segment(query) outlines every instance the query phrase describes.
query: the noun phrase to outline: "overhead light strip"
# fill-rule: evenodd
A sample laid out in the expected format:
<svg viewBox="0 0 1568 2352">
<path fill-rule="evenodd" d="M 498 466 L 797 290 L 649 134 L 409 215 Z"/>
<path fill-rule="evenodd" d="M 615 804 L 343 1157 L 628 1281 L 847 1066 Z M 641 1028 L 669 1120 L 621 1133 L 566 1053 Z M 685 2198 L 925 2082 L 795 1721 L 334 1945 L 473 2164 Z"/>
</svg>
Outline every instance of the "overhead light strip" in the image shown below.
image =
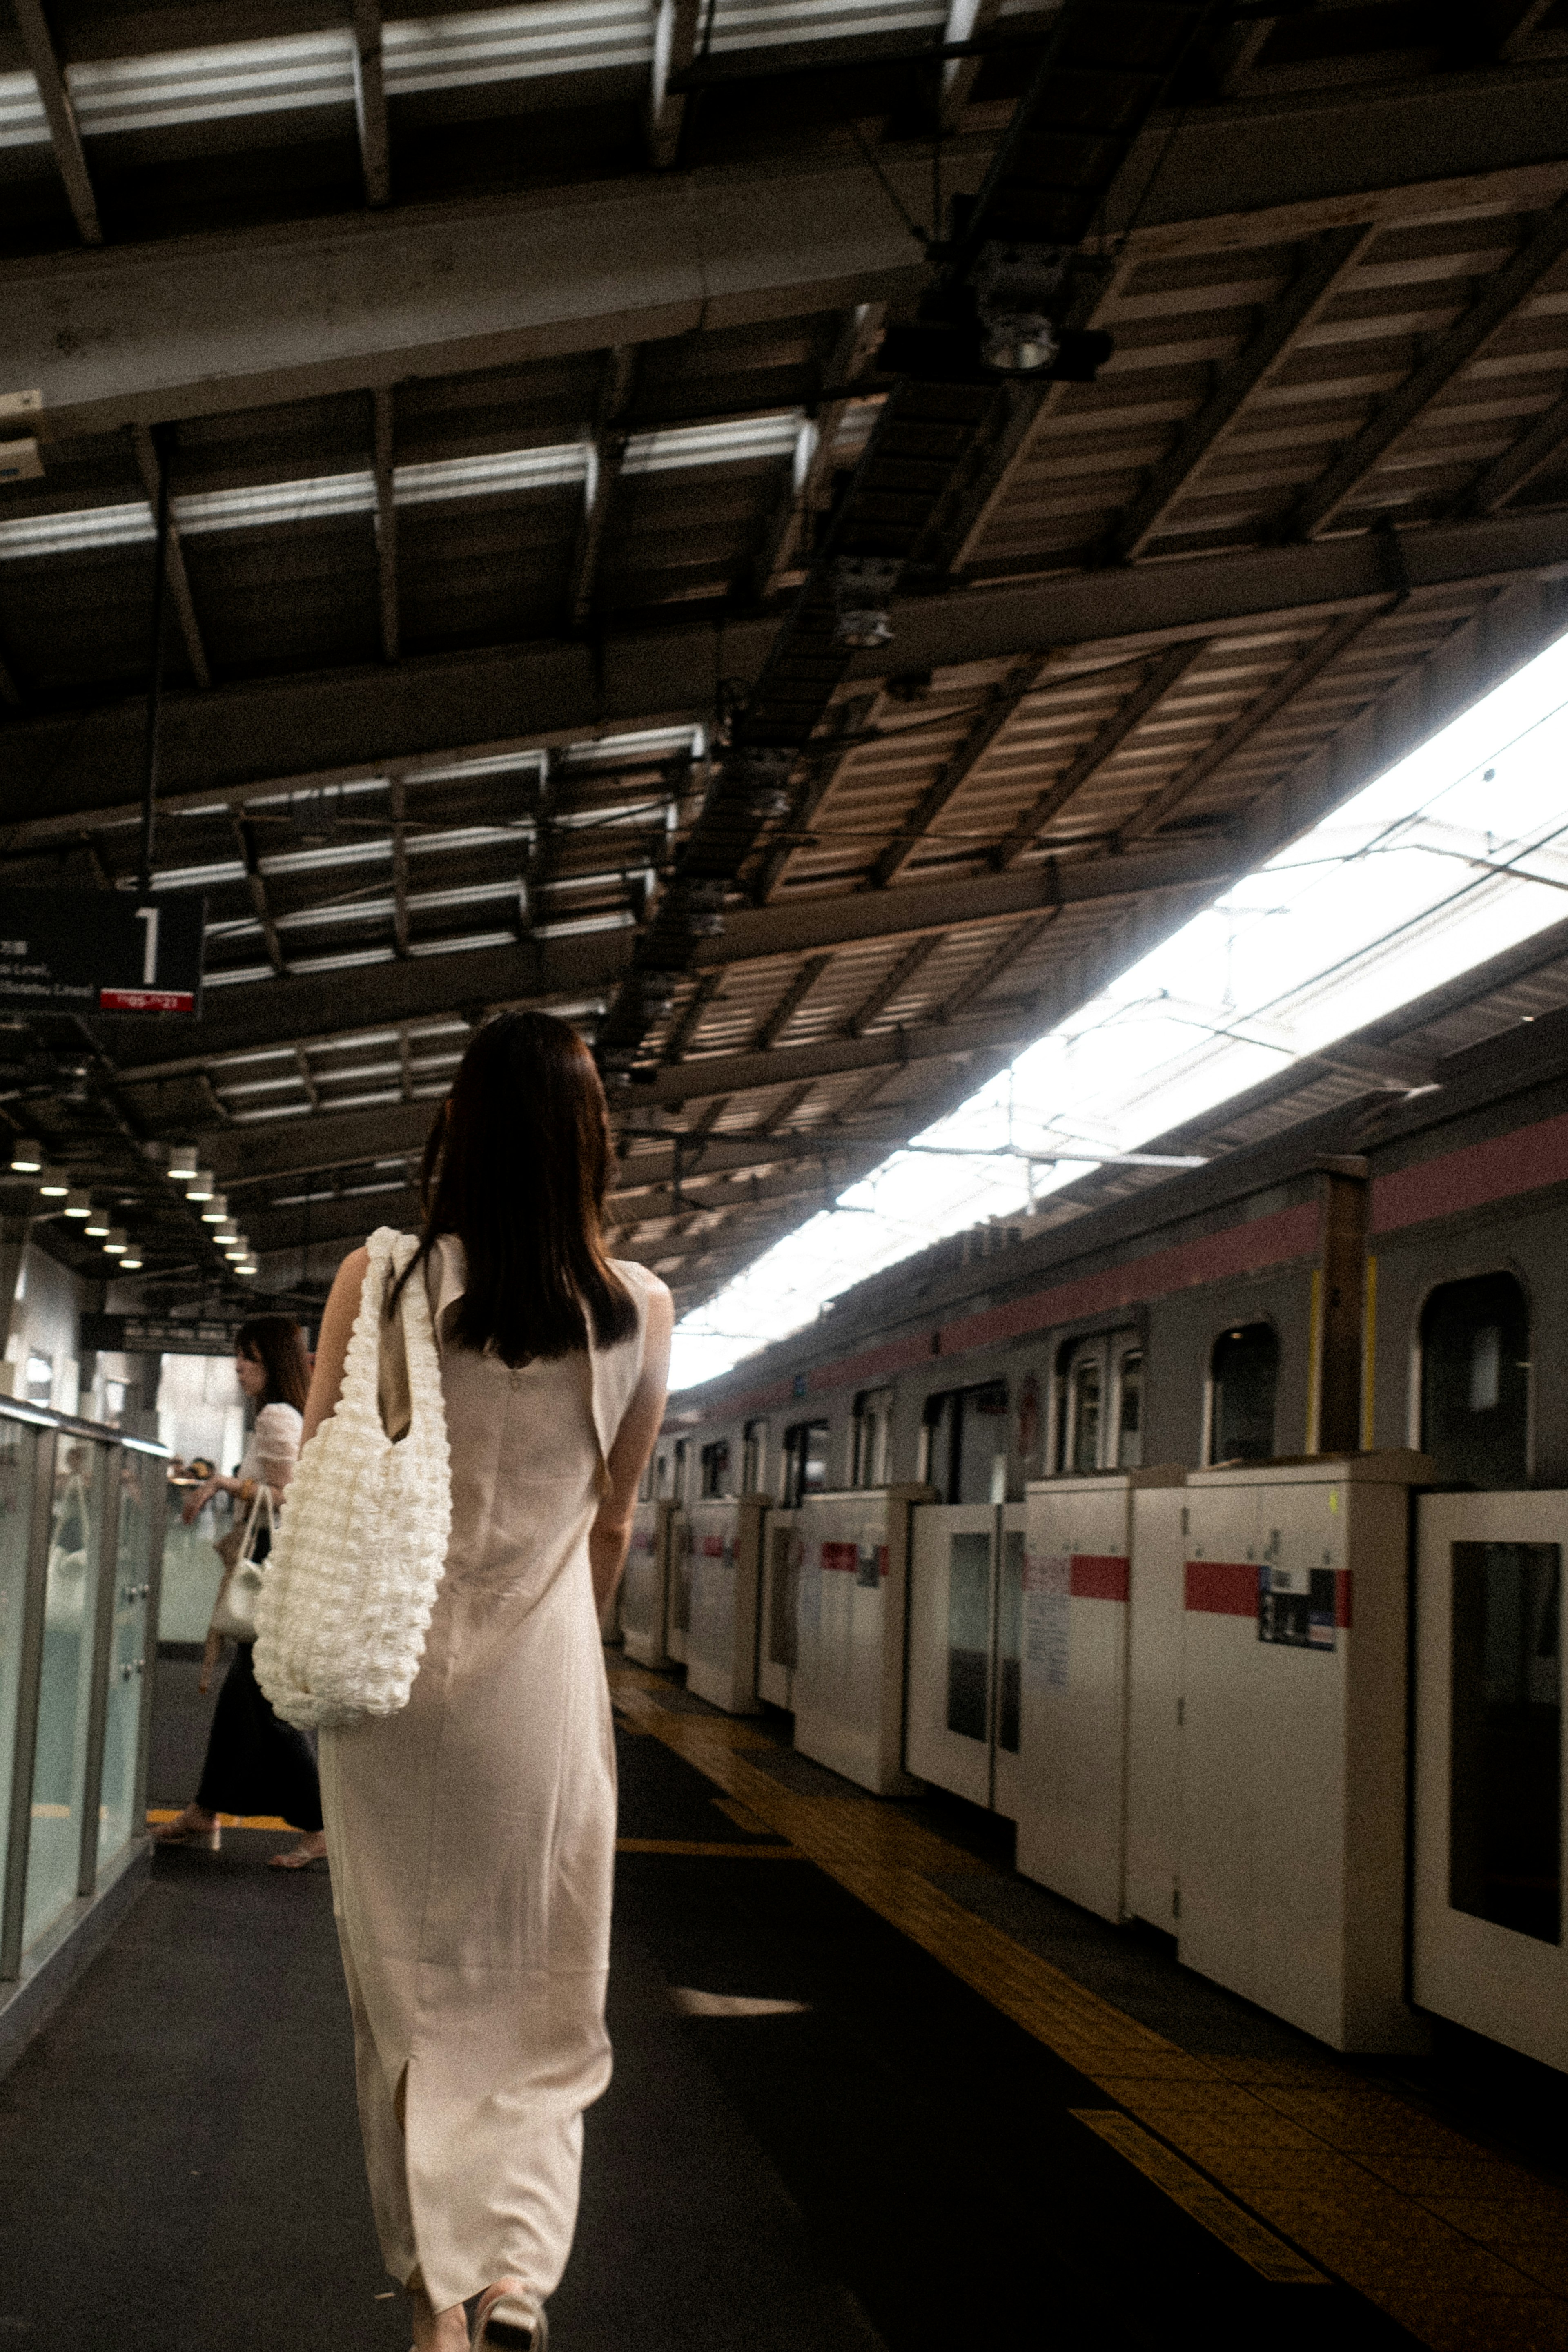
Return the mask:
<svg viewBox="0 0 1568 2352">
<path fill-rule="evenodd" d="M 291 36 L 70 63 L 65 73 L 78 123 L 86 139 L 152 132 L 205 121 L 355 107 L 354 38 L 345 27 Z M 382 73 L 389 98 L 570 75 L 645 75 L 654 57 L 653 12 L 641 0 L 531 0 L 528 4 L 432 19 L 388 22 L 382 31 Z M 947 0 L 716 0 L 709 29 L 712 50 L 724 52 L 943 28 Z M 32 72 L 0 73 L 0 147 L 44 147 L 49 143 L 48 121 Z M 1002 15 L 1016 13 L 1020 0 L 1004 0 Z"/>
<path fill-rule="evenodd" d="M 181 493 L 171 500 L 174 523 L 183 535 L 285 526 L 340 516 L 373 516 L 376 505 L 374 478 L 369 470 L 235 488 Z M 401 507 L 580 485 L 586 474 L 587 444 L 574 443 L 398 467 L 393 475 L 394 503 Z M 628 447 L 627 472 L 652 473 L 776 458 L 792 450 L 801 412 L 791 411 L 689 428 L 674 428 L 634 436 Z M 0 520 L 0 561 L 75 553 L 99 548 L 151 543 L 155 530 L 150 505 L 139 502 L 70 510 L 28 513 Z"/>
</svg>

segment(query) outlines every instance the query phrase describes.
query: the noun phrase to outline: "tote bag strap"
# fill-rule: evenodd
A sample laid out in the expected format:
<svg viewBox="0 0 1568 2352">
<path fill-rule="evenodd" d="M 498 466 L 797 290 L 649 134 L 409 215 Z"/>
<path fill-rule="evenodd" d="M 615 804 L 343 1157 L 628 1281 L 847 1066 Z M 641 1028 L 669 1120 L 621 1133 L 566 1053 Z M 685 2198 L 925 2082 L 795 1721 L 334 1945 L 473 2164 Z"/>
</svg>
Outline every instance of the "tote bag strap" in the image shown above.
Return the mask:
<svg viewBox="0 0 1568 2352">
<path fill-rule="evenodd" d="M 257 1528 L 258 1514 L 264 1505 L 270 1543 L 276 1541 L 277 1528 L 276 1508 L 270 1486 L 266 1480 L 258 1480 L 256 1493 L 253 1500 L 240 1554 L 238 1566 L 253 1565 L 252 1549 Z"/>
</svg>

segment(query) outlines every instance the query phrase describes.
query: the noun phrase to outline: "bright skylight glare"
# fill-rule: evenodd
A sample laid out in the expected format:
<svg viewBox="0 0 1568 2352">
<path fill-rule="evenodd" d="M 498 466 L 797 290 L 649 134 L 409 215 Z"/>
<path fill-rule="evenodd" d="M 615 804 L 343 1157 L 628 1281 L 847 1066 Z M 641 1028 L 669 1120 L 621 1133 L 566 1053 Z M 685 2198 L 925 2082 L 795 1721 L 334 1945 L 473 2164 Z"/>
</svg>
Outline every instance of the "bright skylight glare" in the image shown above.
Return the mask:
<svg viewBox="0 0 1568 2352">
<path fill-rule="evenodd" d="M 1263 867 L 1241 880 L 914 1142 L 1023 1156 L 975 1157 L 903 1150 L 778 1244 L 676 1328 L 671 1385 L 679 1389 L 718 1374 L 760 1346 L 813 1321 L 824 1301 L 946 1234 L 1020 1210 L 1085 1171 L 1070 1150 L 1132 1151 L 1568 915 L 1568 637 L 1564 637 Z"/>
</svg>

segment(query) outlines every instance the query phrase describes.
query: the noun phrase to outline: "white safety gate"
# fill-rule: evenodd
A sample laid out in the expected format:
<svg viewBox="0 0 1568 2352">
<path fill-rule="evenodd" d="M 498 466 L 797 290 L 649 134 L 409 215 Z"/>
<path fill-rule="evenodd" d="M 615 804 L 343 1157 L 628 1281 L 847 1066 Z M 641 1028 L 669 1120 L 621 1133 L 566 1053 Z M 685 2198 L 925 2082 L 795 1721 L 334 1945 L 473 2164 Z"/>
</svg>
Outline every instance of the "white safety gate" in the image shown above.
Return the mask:
<svg viewBox="0 0 1568 2352">
<path fill-rule="evenodd" d="M 668 1661 L 666 1630 L 670 1522 L 674 1509 L 671 1502 L 649 1500 L 637 1503 L 620 1598 L 620 1624 L 625 1654 L 636 1663 L 651 1668 L 663 1668 Z"/>
<path fill-rule="evenodd" d="M 911 1569 L 906 1762 L 911 1774 L 1010 1819 L 1016 1818 L 1026 1515 L 1023 1505 L 923 1505 L 914 1514 Z"/>
<path fill-rule="evenodd" d="M 932 1499 L 925 1486 L 893 1487 L 808 1495 L 796 1515 L 800 1548 L 797 1610 L 798 1648 L 792 1685 L 796 1748 L 877 1794 L 907 1793 L 913 1786 L 903 1769 L 904 1645 L 911 1511 L 915 1503 Z"/>
<path fill-rule="evenodd" d="M 758 1711 L 759 1559 L 766 1506 L 757 1497 L 709 1499 L 689 1505 L 685 1517 L 690 1532 L 691 1611 L 687 1646 L 687 1688 L 733 1715 Z"/>
<path fill-rule="evenodd" d="M 1179 1468 L 1152 1468 L 1039 1481 L 1029 1489 L 1016 1865 L 1020 1872 L 1112 1921 L 1125 1916 L 1129 1627 L 1135 1498 L 1143 1489 L 1178 1488 L 1185 1475 Z"/>
<path fill-rule="evenodd" d="M 1184 1576 L 1178 1949 L 1182 1961 L 1341 2051 L 1391 2052 L 1421 2046 L 1423 2029 L 1404 1998 L 1409 1487 L 1432 1476 L 1431 1464 L 1415 1454 L 1387 1453 L 1190 1473 L 1185 1497 L 1188 1528 Z"/>
<path fill-rule="evenodd" d="M 1562 1935 L 1563 1747 L 1562 1584 L 1568 1538 L 1568 1493 L 1547 1492 L 1427 1495 L 1417 1501 L 1416 1599 L 1416 1723 L 1413 1991 L 1417 2005 L 1559 2069 L 1568 2069 L 1568 1963 Z"/>
</svg>

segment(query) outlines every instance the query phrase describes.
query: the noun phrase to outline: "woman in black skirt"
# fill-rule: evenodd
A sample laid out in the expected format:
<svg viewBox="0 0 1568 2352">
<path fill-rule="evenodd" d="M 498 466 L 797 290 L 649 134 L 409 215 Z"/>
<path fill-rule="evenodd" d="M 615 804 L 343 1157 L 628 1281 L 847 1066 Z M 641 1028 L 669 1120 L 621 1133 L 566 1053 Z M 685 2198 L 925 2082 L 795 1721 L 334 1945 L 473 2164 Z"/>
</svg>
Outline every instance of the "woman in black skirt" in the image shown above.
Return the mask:
<svg viewBox="0 0 1568 2352">
<path fill-rule="evenodd" d="M 315 1758 L 306 1736 L 277 1717 L 255 1680 L 252 1643 L 239 1642 L 215 1707 L 200 1788 L 177 1819 L 155 1832 L 159 1843 L 219 1844 L 218 1814 L 279 1816 L 303 1832 L 296 1847 L 271 1857 L 274 1867 L 301 1868 L 325 1857 L 326 1850 Z M 186 1498 L 183 1513 L 187 1524 L 218 1492 L 232 1495 L 246 1516 L 262 1482 L 270 1488 L 274 1504 L 280 1505 L 297 1463 L 310 1370 L 301 1330 L 289 1317 L 268 1315 L 245 1322 L 236 1338 L 236 1373 L 245 1393 L 259 1407 L 237 1478 L 214 1475 Z M 222 1650 L 222 1636 L 209 1631 L 200 1687 L 204 1693 Z M 255 1557 L 266 1555 L 265 1513 Z"/>
</svg>

